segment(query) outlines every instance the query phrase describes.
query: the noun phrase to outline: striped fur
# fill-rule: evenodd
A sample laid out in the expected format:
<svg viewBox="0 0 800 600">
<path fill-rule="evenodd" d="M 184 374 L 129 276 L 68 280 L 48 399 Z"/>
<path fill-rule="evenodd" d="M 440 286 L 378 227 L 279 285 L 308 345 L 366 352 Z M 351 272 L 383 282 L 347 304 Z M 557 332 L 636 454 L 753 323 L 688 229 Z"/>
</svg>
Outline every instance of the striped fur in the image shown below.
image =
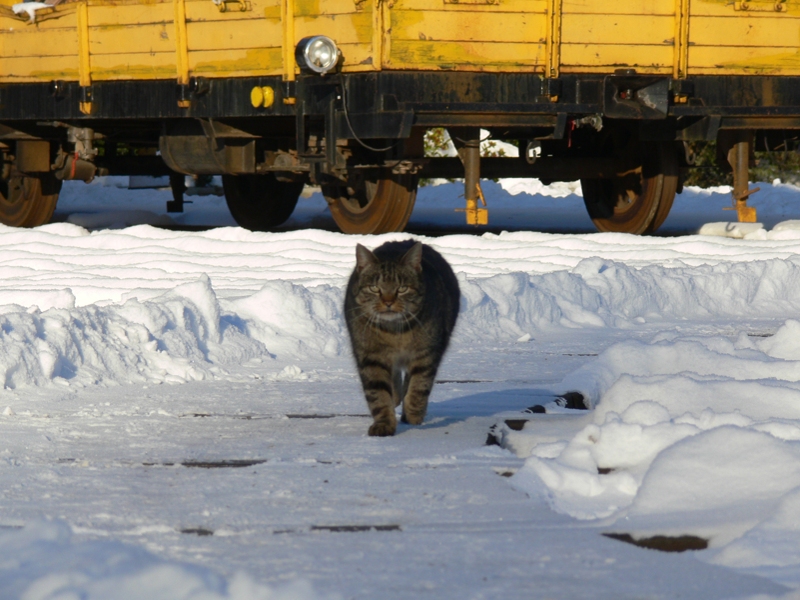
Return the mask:
<svg viewBox="0 0 800 600">
<path fill-rule="evenodd" d="M 396 430 L 395 407 L 403 403 L 402 421 L 412 424 L 421 424 L 426 414 L 428 400 L 439 365 L 446 349 L 458 315 L 460 292 L 454 273 L 443 257 L 430 247 L 411 240 L 400 242 L 389 242 L 372 251 L 360 245 L 356 247 L 356 266 L 349 280 L 345 301 L 345 319 L 368 407 L 374 420 L 369 430 L 369 436 L 392 436 Z"/>
</svg>

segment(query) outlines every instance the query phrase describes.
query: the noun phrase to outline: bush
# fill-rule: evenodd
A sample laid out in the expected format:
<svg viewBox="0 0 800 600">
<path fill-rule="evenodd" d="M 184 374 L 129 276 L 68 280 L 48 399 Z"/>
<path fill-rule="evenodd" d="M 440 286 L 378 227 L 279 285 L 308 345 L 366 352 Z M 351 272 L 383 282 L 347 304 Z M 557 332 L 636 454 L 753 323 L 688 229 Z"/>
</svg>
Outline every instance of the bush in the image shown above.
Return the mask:
<svg viewBox="0 0 800 600">
<path fill-rule="evenodd" d="M 784 182 L 800 185 L 800 154 L 792 147 L 781 151 L 755 152 L 756 166 L 750 168 L 750 181 L 772 182 L 776 178 Z M 717 150 L 715 142 L 690 142 L 689 146 L 695 155 L 695 168 L 690 168 L 684 184 L 693 186 L 706 187 L 725 185 L 733 186 L 733 177 L 731 172 L 720 169 L 716 163 L 716 154 Z"/>
</svg>

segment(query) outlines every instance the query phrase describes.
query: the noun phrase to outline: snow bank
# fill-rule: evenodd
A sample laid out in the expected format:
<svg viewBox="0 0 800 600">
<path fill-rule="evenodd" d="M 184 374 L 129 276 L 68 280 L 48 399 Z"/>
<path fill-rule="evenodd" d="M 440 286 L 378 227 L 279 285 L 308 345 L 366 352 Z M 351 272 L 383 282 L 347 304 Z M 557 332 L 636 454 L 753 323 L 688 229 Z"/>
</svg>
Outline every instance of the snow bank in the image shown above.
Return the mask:
<svg viewBox="0 0 800 600">
<path fill-rule="evenodd" d="M 227 376 L 226 366 L 238 365 L 253 359 L 281 357 L 336 356 L 347 346 L 340 307 L 343 290 L 326 285 L 310 289 L 283 281 L 270 282 L 254 294 L 235 300 L 219 301 L 206 276 L 195 282 L 183 284 L 168 292 L 146 301 L 132 298 L 121 304 L 93 305 L 78 308 L 24 309 L 13 304 L 0 309 L 0 339 L 0 380 L 7 389 L 52 383 L 78 386 L 140 382 L 173 383 Z"/>
<path fill-rule="evenodd" d="M 228 579 L 201 567 L 165 561 L 141 548 L 114 541 L 76 541 L 67 523 L 40 521 L 30 523 L 20 530 L 0 533 L 0 588 L 7 600 L 63 600 L 77 598 L 84 600 L 314 600 L 339 597 L 317 594 L 307 581 L 299 580 L 277 587 L 265 586 L 241 572 Z"/>
<path fill-rule="evenodd" d="M 169 278 L 151 273 L 149 289 L 141 288 L 140 273 L 130 282 L 121 302 L 98 302 L 76 307 L 74 288 L 79 289 L 81 274 L 74 275 L 75 287 L 45 293 L 32 290 L 0 291 L 0 327 L 0 380 L 6 388 L 55 383 L 78 385 L 141 382 L 178 382 L 226 376 L 228 367 L 257 358 L 278 357 L 282 359 L 334 356 L 349 352 L 341 309 L 345 280 L 337 272 L 349 273 L 347 259 L 342 258 L 332 284 L 304 285 L 274 278 L 276 266 L 264 268 L 265 277 L 254 292 L 221 283 L 219 293 L 205 273 L 165 291 L 159 289 Z M 459 273 L 463 301 L 455 339 L 511 341 L 556 328 L 636 328 L 644 322 L 738 317 L 742 313 L 766 318 L 800 313 L 800 261 L 777 259 L 686 266 L 647 265 L 639 268 L 597 256 L 581 260 L 574 268 L 542 273 L 508 272 L 485 277 L 486 266 L 477 264 L 478 274 Z M 280 237 L 274 244 L 285 256 L 295 251 L 309 270 L 325 268 L 314 260 L 319 250 L 308 240 L 292 240 L 295 234 Z M 240 229 L 215 233 L 217 238 L 260 246 L 265 242 Z M 468 262 L 461 240 L 449 239 L 449 244 L 437 244 L 457 265 Z M 513 265 L 515 249 L 505 248 L 511 258 L 503 259 L 505 242 L 494 245 L 493 264 Z M 601 393 L 591 387 L 604 378 L 593 371 L 582 389 L 595 399 Z M 653 373 L 653 365 L 643 364 L 640 373 Z M 151 231 L 125 230 L 128 237 Z M 51 308 L 26 307 L 34 301 Z M 639 360 L 637 347 L 627 351 Z M 130 243 L 109 238 L 111 245 Z M 206 256 L 194 255 L 198 265 Z M 513 243 L 525 247 L 524 239 Z"/>
<path fill-rule="evenodd" d="M 575 421 L 577 432 L 571 437 L 540 444 L 533 430 L 518 433 L 513 447 L 530 458 L 512 480 L 516 486 L 532 494 L 544 494 L 554 509 L 580 519 L 605 519 L 607 529 L 642 537 L 657 535 L 695 535 L 709 540 L 715 551 L 708 559 L 728 566 L 800 565 L 800 538 L 795 509 L 800 507 L 800 322 L 790 319 L 770 338 L 681 337 L 675 334 L 662 334 L 649 343 L 628 341 L 612 346 L 591 363 L 571 374 L 558 387 L 558 391 L 578 390 L 586 394 L 596 408 Z M 781 546 L 792 545 L 793 551 L 781 552 L 762 540 L 782 527 Z"/>
<path fill-rule="evenodd" d="M 84 386 L 99 383 L 168 382 L 174 383 L 207 378 L 223 374 L 218 365 L 238 363 L 267 353 L 263 344 L 247 335 L 232 316 L 223 316 L 208 278 L 202 278 L 196 282 L 181 285 L 152 301 L 129 300 L 122 304 L 102 307 L 95 305 L 79 308 L 52 308 L 43 312 L 38 309 L 9 311 L 0 315 L 0 378 L 5 388 L 12 389 L 29 385 L 41 385 L 52 382 L 68 385 Z"/>
<path fill-rule="evenodd" d="M 336 356 L 347 346 L 345 325 L 342 316 L 341 307 L 343 303 L 344 289 L 326 285 L 308 288 L 285 281 L 268 282 L 255 294 L 224 304 L 237 315 L 246 320 L 246 330 L 252 338 L 261 342 L 273 353 L 278 355 L 305 356 L 312 354 L 326 356 Z"/>
<path fill-rule="evenodd" d="M 353 267 L 355 243 L 374 246 L 409 235 L 351 236 L 316 230 L 263 234 L 232 227 L 197 233 L 163 231 L 146 225 L 91 233 L 73 224 L 56 222 L 29 232 L 0 226 L 0 380 L 6 388 L 53 383 L 79 385 L 158 381 L 181 381 L 228 376 L 231 367 L 253 359 L 327 357 L 349 352 L 341 312 L 344 286 Z M 455 340 L 510 342 L 557 328 L 638 328 L 643 322 L 729 318 L 745 313 L 756 318 L 779 318 L 800 313 L 800 230 L 789 226 L 765 233 L 768 239 L 742 240 L 696 236 L 662 239 L 615 234 L 563 235 L 523 232 L 419 239 L 434 246 L 449 260 L 460 279 L 463 299 Z M 561 194 L 577 195 L 573 184 L 543 187 L 532 179 L 486 185 L 509 188 L 508 199 L 532 194 L 555 199 Z M 767 190 L 780 198 L 798 190 L 775 184 Z M 89 187 L 113 195 L 123 192 L 114 187 Z"/>
<path fill-rule="evenodd" d="M 630 328 L 650 320 L 658 321 L 736 317 L 744 313 L 766 317 L 800 313 L 800 265 L 782 259 L 725 265 L 668 268 L 656 265 L 637 268 L 618 262 L 596 258 L 582 260 L 573 270 L 530 276 L 523 273 L 510 273 L 482 279 L 462 278 L 460 283 L 463 297 L 461 321 L 458 327 L 458 335 L 479 338 L 512 338 L 557 326 L 574 328 L 589 327 L 609 327 Z"/>
</svg>

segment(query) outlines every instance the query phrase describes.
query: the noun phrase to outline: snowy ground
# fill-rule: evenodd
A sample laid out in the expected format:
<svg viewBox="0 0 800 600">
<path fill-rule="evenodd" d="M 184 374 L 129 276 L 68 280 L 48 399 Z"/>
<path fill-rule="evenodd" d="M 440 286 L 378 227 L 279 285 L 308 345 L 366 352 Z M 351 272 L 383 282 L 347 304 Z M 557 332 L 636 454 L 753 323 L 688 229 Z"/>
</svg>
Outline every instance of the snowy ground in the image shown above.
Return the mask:
<svg viewBox="0 0 800 600">
<path fill-rule="evenodd" d="M 705 222 L 732 219 L 727 191 L 688 190 L 678 198 L 660 238 L 593 233 L 576 185 L 543 187 L 534 181 L 485 182 L 493 226 L 517 232 L 419 238 L 440 250 L 459 275 L 463 294 L 460 320 L 423 427 L 402 426 L 394 439 L 368 439 L 366 411 L 347 346 L 339 305 L 358 241 L 369 246 L 406 236 L 347 237 L 334 232 L 318 193 L 303 199 L 293 220 L 322 228 L 266 234 L 235 229 L 219 196 L 196 197 L 182 215 L 164 215 L 167 191 L 126 191 L 114 179 L 65 187 L 56 223 L 30 231 L 0 229 L 0 586 L 0 597 L 13 599 L 346 598 L 783 598 L 800 586 L 800 230 L 788 221 L 800 218 L 800 189 L 765 183 L 753 202 L 765 227 L 741 239 L 694 235 Z M 458 185 L 422 188 L 411 227 L 429 231 L 460 224 Z M 665 536 L 704 542 L 708 549 L 673 554 L 644 549 L 605 536 L 604 532 L 642 539 Z M 556 394 L 580 390 L 594 409 L 579 412 L 552 404 Z M 157 229 L 145 224 L 230 225 L 200 232 Z M 546 407 L 545 414 L 519 412 L 536 404 Z M 484 444 L 491 427 L 501 446 Z"/>
</svg>

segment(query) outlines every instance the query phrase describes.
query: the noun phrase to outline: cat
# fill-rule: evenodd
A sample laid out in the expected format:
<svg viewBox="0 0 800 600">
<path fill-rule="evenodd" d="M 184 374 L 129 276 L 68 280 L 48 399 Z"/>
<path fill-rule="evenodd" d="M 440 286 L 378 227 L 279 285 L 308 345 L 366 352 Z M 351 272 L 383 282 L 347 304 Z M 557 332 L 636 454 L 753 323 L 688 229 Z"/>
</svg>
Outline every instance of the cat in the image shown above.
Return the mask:
<svg viewBox="0 0 800 600">
<path fill-rule="evenodd" d="M 440 362 L 446 350 L 458 316 L 460 297 L 458 282 L 448 262 L 433 248 L 413 240 L 389 242 L 371 251 L 358 243 L 356 247 L 356 266 L 347 285 L 344 308 L 345 319 L 368 407 L 374 420 L 368 431 L 369 436 L 393 436 L 397 426 L 395 407 L 403 403 L 402 421 L 416 425 L 421 424 L 425 416 L 429 397 Z"/>
</svg>

